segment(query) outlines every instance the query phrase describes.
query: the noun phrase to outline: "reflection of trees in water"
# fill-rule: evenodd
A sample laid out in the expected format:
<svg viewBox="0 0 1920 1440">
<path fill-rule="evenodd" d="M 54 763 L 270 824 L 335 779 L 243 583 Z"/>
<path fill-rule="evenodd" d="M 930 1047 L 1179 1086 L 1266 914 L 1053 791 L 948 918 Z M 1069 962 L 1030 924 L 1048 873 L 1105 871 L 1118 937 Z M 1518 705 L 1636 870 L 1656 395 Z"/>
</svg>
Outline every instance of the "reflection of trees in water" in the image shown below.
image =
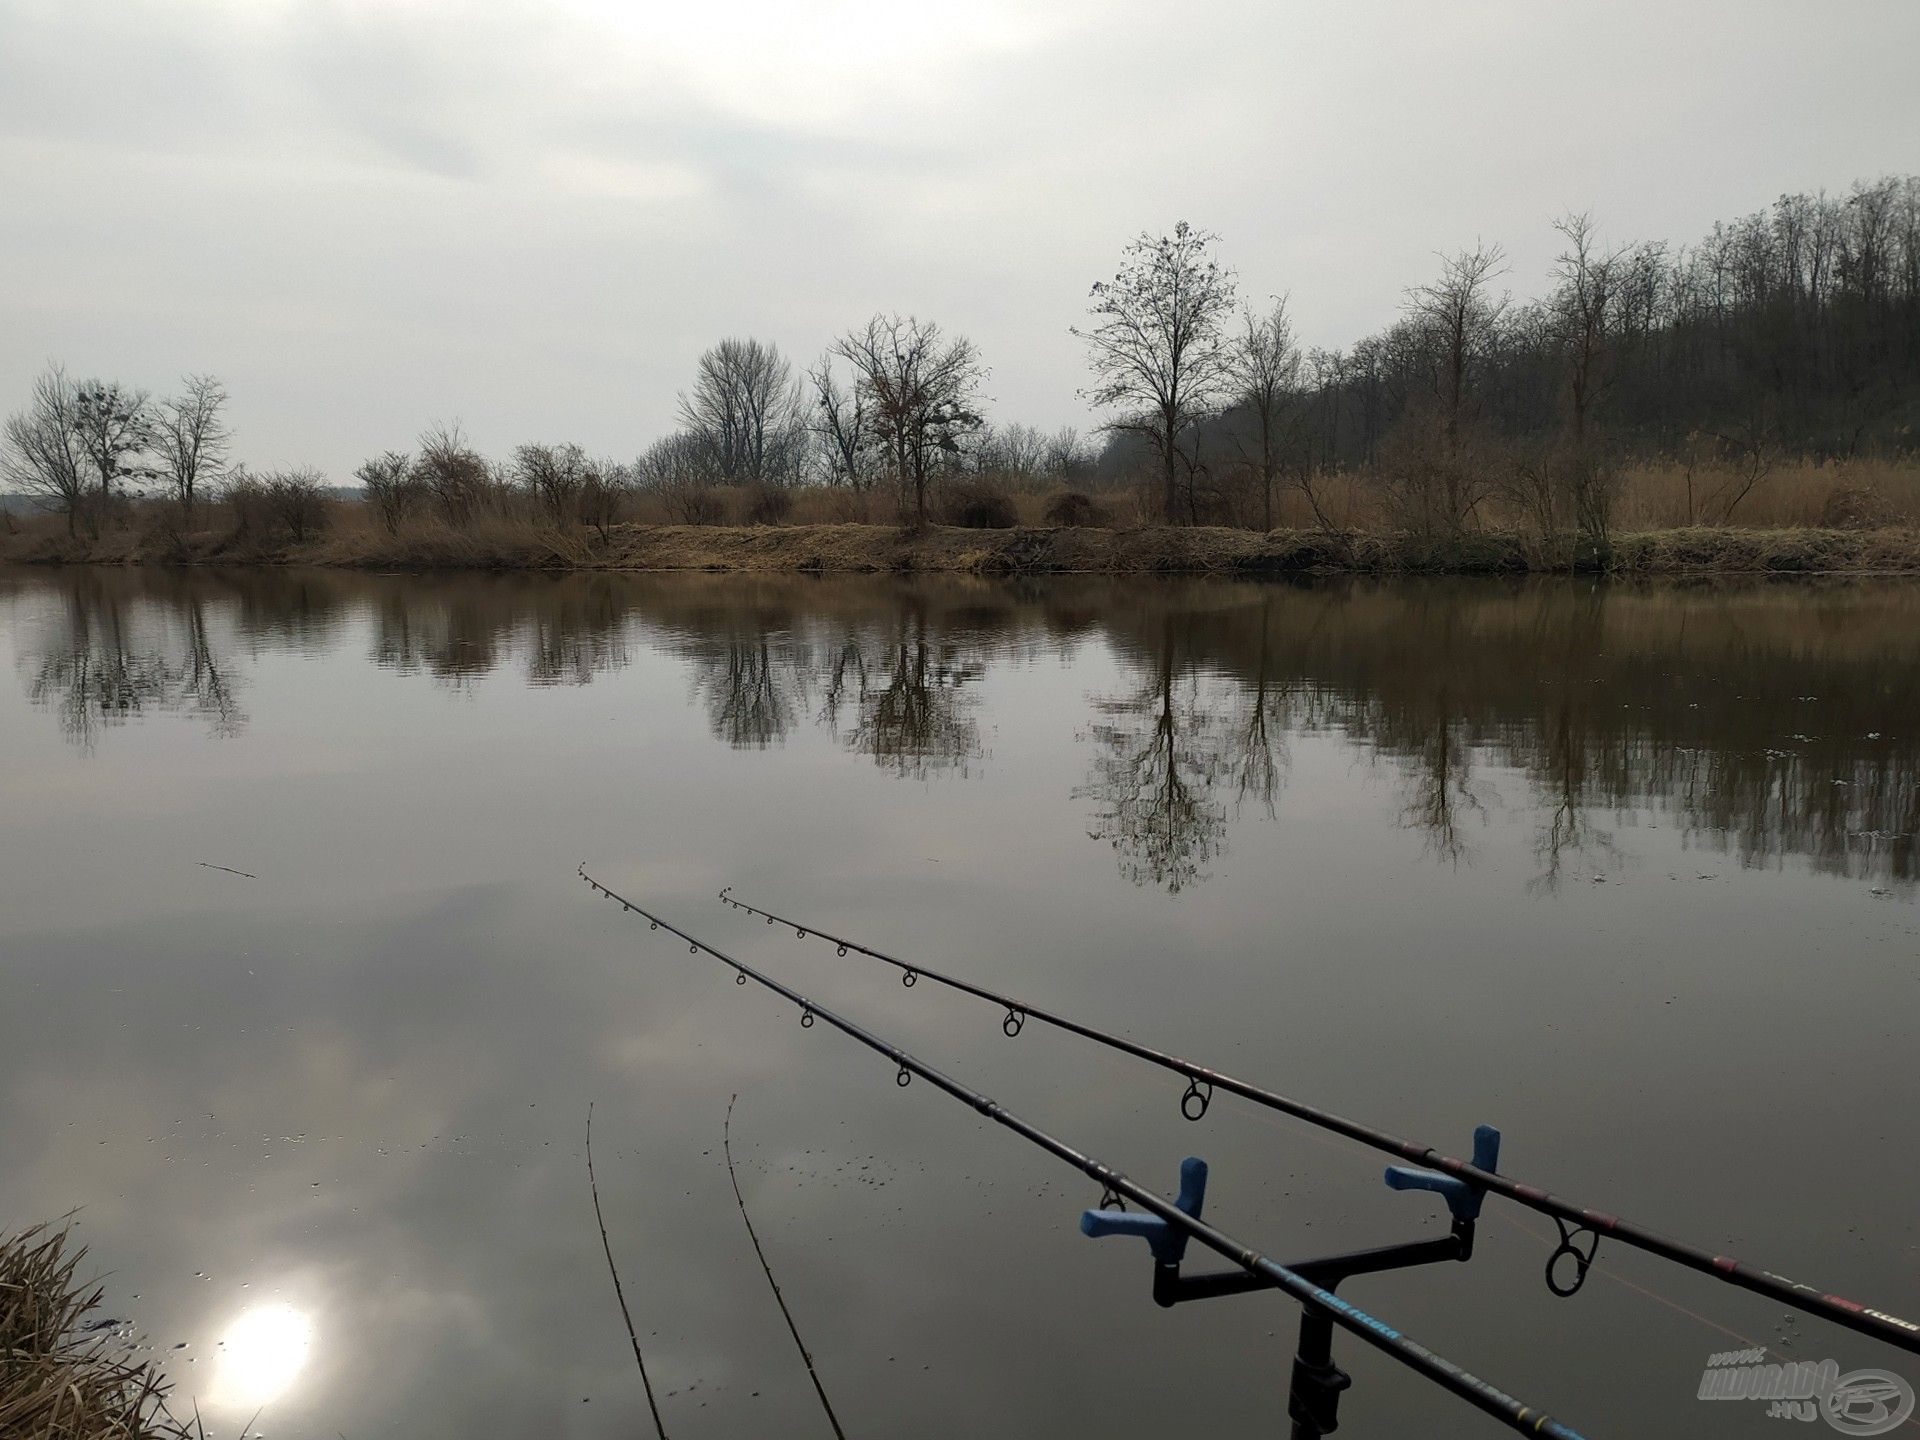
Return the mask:
<svg viewBox="0 0 1920 1440">
<path fill-rule="evenodd" d="M 695 691 L 703 697 L 715 736 L 735 749 L 764 749 L 783 742 L 795 723 L 806 688 L 809 668 L 792 653 L 791 647 L 764 632 L 731 636 L 719 644 L 700 643 L 688 651 L 696 666 Z"/>
<path fill-rule="evenodd" d="M 1472 858 L 1472 848 L 1460 830 L 1462 814 L 1484 812 L 1485 805 L 1472 784 L 1472 750 L 1444 707 L 1431 720 L 1417 746 L 1401 756 L 1404 792 L 1401 821 L 1422 834 L 1429 853 L 1455 866 Z"/>
<path fill-rule="evenodd" d="M 1277 590 L 1245 587 L 1250 646 L 1235 674 L 1223 675 L 1213 648 L 1221 615 L 1209 604 L 1192 608 L 1156 607 L 1124 638 L 1123 651 L 1133 662 L 1140 680 L 1131 692 L 1093 700 L 1098 718 L 1088 734 L 1096 748 L 1088 778 L 1075 795 L 1095 803 L 1090 834 L 1112 845 L 1124 874 L 1136 884 L 1154 884 L 1176 893 L 1199 879 L 1226 848 L 1230 819 L 1251 804 L 1273 819 L 1287 764 L 1286 735 L 1299 720 L 1297 690 L 1278 673 L 1275 619 Z"/>
<path fill-rule="evenodd" d="M 397 587 L 383 596 L 376 609 L 373 658 L 377 664 L 403 672 L 424 672 L 458 689 L 493 671 L 500 664 L 502 644 L 513 625 L 511 617 L 501 615 L 496 608 L 456 599 L 440 605 L 422 605 Z"/>
<path fill-rule="evenodd" d="M 1262 597 L 1259 641 L 1251 673 L 1243 678 L 1239 689 L 1237 713 L 1231 723 L 1229 765 L 1236 784 L 1236 802 L 1242 807 L 1250 800 L 1259 804 L 1267 819 L 1275 818 L 1275 798 L 1283 782 L 1286 763 L 1285 737 L 1290 721 L 1289 692 L 1275 681 L 1271 653 L 1273 597 L 1270 593 Z"/>
<path fill-rule="evenodd" d="M 516 656 L 523 658 L 528 682 L 537 685 L 589 684 L 595 675 L 630 663 L 624 639 L 632 608 L 611 578 L 596 576 L 564 581 L 543 580 L 526 583 L 544 590 L 530 590 L 513 577 L 460 577 L 451 581 L 405 580 L 385 585 L 375 596 L 372 658 L 379 665 L 405 672 L 424 672 L 456 688 L 466 687 Z"/>
<path fill-rule="evenodd" d="M 704 703 L 715 736 L 736 748 L 763 748 L 783 742 L 818 693 L 817 719 L 838 739 L 897 775 L 923 777 L 941 770 L 965 770 L 981 750 L 969 686 L 984 674 L 992 646 L 967 626 L 957 635 L 941 635 L 942 625 L 906 599 L 875 615 L 819 616 L 767 610 L 745 617 L 734 615 L 710 633 L 686 636 L 678 648 L 694 665 L 694 690 Z"/>
<path fill-rule="evenodd" d="M 614 582 L 607 577 L 591 577 L 583 584 L 565 586 L 550 604 L 534 608 L 527 626 L 527 667 L 529 680 L 536 685 L 585 685 L 599 672 L 624 668 L 630 661 L 626 643 L 627 608 Z"/>
<path fill-rule="evenodd" d="M 1202 675 L 1194 639 L 1178 615 L 1162 613 L 1151 641 L 1136 650 L 1140 678 L 1134 689 L 1120 695 L 1094 698 L 1097 719 L 1087 735 L 1095 747 L 1088 778 L 1074 794 L 1095 805 L 1089 834 L 1112 845 L 1123 873 L 1136 884 L 1154 884 L 1176 893 L 1204 876 L 1205 868 L 1225 850 L 1229 816 L 1226 793 L 1231 788 L 1236 812 L 1252 801 L 1271 819 L 1284 772 L 1287 696 L 1270 671 L 1266 627 L 1262 625 L 1249 676 L 1224 686 Z"/>
<path fill-rule="evenodd" d="M 1223 728 L 1203 708 L 1197 676 L 1176 676 L 1173 649 L 1167 646 L 1147 681 L 1129 695 L 1095 700 L 1098 719 L 1089 733 L 1096 748 L 1089 779 L 1075 794 L 1095 802 L 1090 836 L 1109 842 L 1119 858 L 1121 869 L 1135 884 L 1156 884 L 1176 893 L 1203 875 L 1203 869 L 1220 851 L 1226 827 L 1226 810 L 1213 794 L 1225 770 Z"/>
<path fill-rule="evenodd" d="M 154 712 L 184 711 L 206 720 L 213 735 L 233 736 L 245 726 L 232 665 L 214 636 L 205 596 L 184 597 L 177 607 L 154 607 L 117 580 L 84 571 L 61 575 L 59 602 L 19 643 L 28 701 L 55 714 L 64 734 L 76 744 L 91 750 L 103 730 Z"/>
<path fill-rule="evenodd" d="M 1497 769 L 1518 772 L 1536 810 L 1537 889 L 1553 890 L 1577 855 L 1601 869 L 1619 859 L 1611 824 L 1630 811 L 1652 807 L 1677 820 L 1689 844 L 1729 851 L 1751 866 L 1798 854 L 1826 872 L 1914 880 L 1920 793 L 1920 594 L 1901 582 L 1830 589 L 1755 586 L 1691 591 L 1668 587 L 1406 581 L 1266 592 L 1273 600 L 1194 607 L 1192 662 L 1222 670 L 1251 692 L 1277 675 L 1300 729 L 1333 729 L 1396 764 L 1405 823 L 1423 833 L 1431 853 L 1451 861 L 1468 855 L 1467 817 L 1490 800 Z M 1155 643 L 1144 623 L 1126 634 L 1135 650 Z"/>
<path fill-rule="evenodd" d="M 1819 870 L 1913 881 L 1920 861 L 1920 593 L 1908 584 L 1698 590 L 1486 581 L 1350 583 L 1311 587 L 1125 580 L 1030 582 L 657 576 L 366 576 L 325 572 L 68 571 L 0 582 L 19 601 L 15 646 L 25 690 L 78 744 L 94 744 L 102 728 L 161 711 L 199 715 L 219 735 L 244 726 L 241 670 L 252 649 L 335 647 L 349 623 L 369 625 L 375 662 L 461 684 L 511 664 L 536 685 L 580 685 L 652 648 L 683 657 L 716 737 L 743 749 L 777 745 L 810 720 L 897 775 L 968 774 L 981 751 L 977 683 L 991 666 L 1047 655 L 1096 636 L 1126 663 L 1131 679 L 1094 703 L 1088 776 L 1077 791 L 1130 876 L 1174 889 L 1193 883 L 1229 844 L 1235 815 L 1275 812 L 1291 733 L 1332 731 L 1393 766 L 1403 819 L 1440 859 L 1469 857 L 1474 816 L 1518 776 L 1533 810 L 1538 890 L 1551 890 L 1577 861 L 1603 869 L 1616 859 L 1612 830 L 1636 809 L 1656 808 L 1677 821 L 1688 844 L 1729 851 L 1750 865 L 1804 855 Z"/>
<path fill-rule="evenodd" d="M 822 707 L 822 719 L 854 750 L 871 756 L 881 767 L 903 777 L 923 777 L 937 770 L 956 769 L 962 774 L 981 750 L 969 686 L 985 674 L 985 656 L 930 638 L 925 613 L 909 613 L 882 633 L 850 636 L 836 648 Z"/>
<path fill-rule="evenodd" d="M 1588 797 L 1593 788 L 1589 778 L 1600 772 L 1612 775 L 1612 792 L 1619 795 L 1630 781 L 1618 766 L 1618 757 L 1594 753 L 1595 737 L 1577 723 L 1573 705 L 1564 696 L 1552 705 L 1540 724 L 1533 769 L 1544 817 L 1536 828 L 1535 855 L 1541 869 L 1529 886 L 1537 892 L 1550 893 L 1558 889 L 1566 866 L 1574 856 L 1598 856 L 1610 864 L 1619 857 L 1610 831 L 1600 828 Z"/>
</svg>

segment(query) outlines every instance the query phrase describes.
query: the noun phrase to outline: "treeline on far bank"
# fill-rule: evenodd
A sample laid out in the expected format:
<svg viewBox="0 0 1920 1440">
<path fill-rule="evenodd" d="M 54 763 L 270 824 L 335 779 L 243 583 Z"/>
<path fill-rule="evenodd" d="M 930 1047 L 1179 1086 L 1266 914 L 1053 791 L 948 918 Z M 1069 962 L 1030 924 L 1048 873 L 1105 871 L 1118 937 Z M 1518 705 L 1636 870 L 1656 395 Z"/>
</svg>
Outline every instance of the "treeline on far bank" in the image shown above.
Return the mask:
<svg viewBox="0 0 1920 1440">
<path fill-rule="evenodd" d="M 1113 277 L 1094 284 L 1081 338 L 1101 426 L 1094 439 L 989 420 L 979 398 L 987 370 L 973 342 L 920 318 L 881 314 L 833 339 L 810 367 L 755 339 L 724 339 L 699 358 L 674 431 L 627 460 L 596 457 L 577 444 L 528 444 L 490 457 L 445 424 L 336 478 L 307 467 L 259 473 L 236 461 L 221 382 L 190 375 L 174 397 L 49 369 L 0 437 L 0 483 L 56 519 L 0 518 L 13 554 L 265 555 L 278 549 L 450 554 L 462 549 L 577 557 L 624 526 L 950 525 L 964 528 L 1202 526 L 1439 541 L 1506 532 L 1531 539 L 1535 553 L 1609 553 L 1618 534 L 1705 525 L 1877 529 L 1920 522 L 1920 465 L 1911 446 L 1920 393 L 1920 177 L 1857 184 L 1843 197 L 1792 195 L 1689 246 L 1604 245 L 1588 216 L 1558 221 L 1564 244 L 1546 294 L 1519 304 L 1503 289 L 1505 257 L 1487 245 L 1442 258 L 1438 276 L 1407 291 L 1399 321 L 1342 352 L 1302 348 L 1284 304 L 1248 306 L 1214 236 L 1186 225 L 1127 244 Z"/>
</svg>

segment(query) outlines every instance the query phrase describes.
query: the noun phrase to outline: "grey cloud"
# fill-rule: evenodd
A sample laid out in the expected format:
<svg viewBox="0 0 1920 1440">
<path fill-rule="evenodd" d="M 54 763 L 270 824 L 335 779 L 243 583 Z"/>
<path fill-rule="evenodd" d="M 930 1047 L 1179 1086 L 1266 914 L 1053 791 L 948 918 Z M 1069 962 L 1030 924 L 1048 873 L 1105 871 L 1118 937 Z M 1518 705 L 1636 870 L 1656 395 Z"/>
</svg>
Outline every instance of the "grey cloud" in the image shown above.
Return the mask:
<svg viewBox="0 0 1920 1440">
<path fill-rule="evenodd" d="M 1187 217 L 1217 230 L 1251 292 L 1290 292 L 1304 339 L 1340 345 L 1384 323 L 1439 250 L 1486 236 L 1508 246 L 1519 293 L 1536 287 L 1553 252 L 1552 215 L 1590 205 L 1613 236 L 1686 240 L 1779 194 L 1911 165 L 1914 137 L 1906 59 L 1920 43 L 1920 9 L 1892 1 L 1831 12 L 1785 3 L 1722 13 L 1643 0 L 1551 6 L 1492 3 L 1458 14 L 1408 2 L 1361 9 L 1214 0 L 1172 27 L 1147 3 L 1062 9 L 1004 42 L 967 6 L 913 40 L 917 11 L 859 13 L 813 57 L 767 50 L 756 20 L 789 12 L 737 5 L 733 25 L 663 43 L 658 26 L 706 12 L 552 4 L 102 3 L 13 0 L 0 13 L 0 412 L 51 355 L 153 386 L 189 367 L 219 371 L 233 388 L 243 450 L 258 463 L 318 462 L 338 474 L 435 414 L 463 413 L 488 446 L 571 431 L 596 448 L 631 454 L 668 424 L 691 357 L 717 334 L 750 329 L 805 354 L 874 308 L 918 309 L 976 337 L 995 371 L 996 418 L 1085 425 L 1079 352 L 1064 332 L 1128 235 Z M 753 93 L 762 72 L 792 87 L 794 104 Z"/>
</svg>

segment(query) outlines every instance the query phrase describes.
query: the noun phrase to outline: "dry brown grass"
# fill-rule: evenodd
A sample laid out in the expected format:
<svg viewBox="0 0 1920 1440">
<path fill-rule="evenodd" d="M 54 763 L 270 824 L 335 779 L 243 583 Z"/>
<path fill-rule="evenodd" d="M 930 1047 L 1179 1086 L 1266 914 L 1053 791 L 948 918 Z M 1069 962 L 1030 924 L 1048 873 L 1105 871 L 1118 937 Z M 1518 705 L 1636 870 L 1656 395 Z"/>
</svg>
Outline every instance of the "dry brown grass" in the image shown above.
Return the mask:
<svg viewBox="0 0 1920 1440">
<path fill-rule="evenodd" d="M 1764 471 L 1743 499 L 1739 496 L 1747 474 L 1738 466 L 1719 464 L 1688 466 L 1678 461 L 1634 465 L 1623 471 L 1618 521 L 1622 529 L 1649 531 L 1706 524 L 1736 524 L 1748 528 L 1856 526 L 1912 526 L 1920 524 L 1920 463 L 1913 460 L 1858 459 L 1838 461 L 1786 460 Z"/>
<path fill-rule="evenodd" d="M 215 531 L 155 537 L 115 531 L 96 544 L 26 527 L 0 558 L 46 563 L 285 564 L 392 570 L 682 570 L 823 573 L 1091 573 L 1236 574 L 1325 572 L 1517 573 L 1597 570 L 1641 574 L 1920 573 L 1920 530 L 1909 528 L 1756 528 L 1721 526 L 1619 532 L 1605 557 L 1584 541 L 1511 530 L 1479 530 L 1439 536 L 1284 529 L 1265 534 L 1232 527 L 1029 527 L 999 530 L 860 524 L 754 526 L 621 524 L 607 533 L 487 518 L 458 529 L 430 519 L 407 523 L 392 535 L 374 524 L 345 525 L 307 546 L 249 543 Z"/>
<path fill-rule="evenodd" d="M 111 1325 L 89 1328 L 88 1319 L 100 1307 L 103 1291 L 78 1279 L 85 1249 L 74 1245 L 68 1228 L 42 1225 L 0 1241 L 0 1436 L 31 1440 L 182 1440 L 199 1432 L 172 1419 L 165 1407 L 166 1387 L 152 1362 L 126 1359 Z"/>
<path fill-rule="evenodd" d="M 1415 536 L 1394 531 L 1377 476 L 1358 470 L 1321 476 L 1314 493 L 1332 531 L 1321 530 L 1306 496 L 1290 483 L 1276 491 L 1277 530 L 1267 535 L 1235 526 L 1159 527 L 1145 489 L 1101 492 L 1089 527 L 1051 527 L 1047 516 L 1064 492 L 1057 487 L 982 486 L 1006 497 L 1019 524 L 1013 530 L 902 529 L 890 495 L 818 488 L 793 491 L 782 524 L 744 523 L 770 510 L 746 487 L 715 489 L 700 509 L 722 523 L 677 524 L 669 499 L 654 493 L 633 497 L 621 522 L 606 529 L 549 523 L 512 492 L 494 492 L 459 526 L 431 514 L 413 516 L 389 533 L 366 505 L 336 504 L 326 533 L 301 545 L 251 525 L 227 506 L 206 507 L 187 528 L 165 506 L 141 506 L 97 537 L 69 538 L 56 516 L 24 516 L 0 540 L 0 560 L 55 563 L 294 564 L 395 569 L 681 569 L 803 571 L 1208 571 L 1258 569 L 1520 571 L 1594 567 L 1591 545 L 1532 532 L 1493 494 L 1474 512 L 1478 527 L 1453 535 Z M 1910 571 L 1920 532 L 1920 460 L 1778 461 L 1741 494 L 1749 475 L 1733 464 L 1645 463 L 1622 471 L 1612 569 L 1635 571 Z M 1258 512 L 1257 500 L 1240 493 L 1213 502 L 1234 514 Z"/>
</svg>

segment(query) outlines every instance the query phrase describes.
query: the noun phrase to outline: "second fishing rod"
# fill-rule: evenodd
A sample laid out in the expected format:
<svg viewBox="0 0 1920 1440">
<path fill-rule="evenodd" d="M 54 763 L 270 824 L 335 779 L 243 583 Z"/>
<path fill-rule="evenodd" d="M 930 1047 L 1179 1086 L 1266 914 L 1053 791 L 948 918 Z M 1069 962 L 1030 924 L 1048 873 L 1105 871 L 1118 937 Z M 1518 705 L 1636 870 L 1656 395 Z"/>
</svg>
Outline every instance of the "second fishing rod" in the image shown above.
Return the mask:
<svg viewBox="0 0 1920 1440">
<path fill-rule="evenodd" d="M 1325 1321 L 1344 1330 L 1520 1433 L 1556 1440 L 1583 1440 L 1578 1431 L 1443 1357 L 1295 1269 L 1280 1264 L 1200 1219 L 1200 1196 L 1188 1194 L 1190 1167 L 1205 1165 L 1191 1158 L 1183 1168 L 1182 1195 L 1172 1203 L 854 1022 L 680 928 L 594 878 L 581 863 L 576 874 L 590 888 L 687 943 L 692 954 L 703 953 L 731 968 L 741 986 L 751 980 L 802 1009 L 801 1024 L 810 1029 L 818 1018 L 897 1064 L 896 1081 L 903 1088 L 916 1076 L 1099 1182 L 1105 1198 L 1130 1202 L 1156 1219 L 1161 1236 L 1177 1236 L 1170 1254 L 1175 1267 L 1188 1238 L 1224 1257 L 1261 1286 L 1282 1292 Z M 1106 1211 L 1083 1215 L 1082 1232 L 1149 1234 L 1138 1217 Z M 1441 1189 L 1450 1183 L 1434 1175 L 1412 1188 Z M 1295 1434 L 1324 1434 L 1336 1427 L 1296 1426 Z M 1161 1239 L 1149 1239 L 1159 1260 Z M 1344 1389 L 1348 1378 L 1340 1375 L 1333 1388 Z M 1346 1273 L 1365 1273 L 1365 1264 Z M 1467 1206 L 1477 1214 L 1477 1198 Z"/>
<path fill-rule="evenodd" d="M 1560 1229 L 1560 1245 L 1548 1265 L 1548 1284 L 1558 1295 L 1570 1295 L 1580 1288 L 1603 1235 L 1715 1279 L 1757 1293 L 1919 1355 L 1920 1324 L 1789 1279 L 1778 1274 L 1668 1237 L 1609 1212 L 1581 1205 L 1502 1174 L 1200 1064 L 890 954 L 808 923 L 753 906 L 733 896 L 729 885 L 718 897 L 729 906 L 791 930 L 802 939 L 811 937 L 897 968 L 909 987 L 921 977 L 1005 1009 L 1002 1028 L 1009 1037 L 1018 1035 L 1029 1018 L 1176 1073 L 1188 1081 L 1180 1105 L 1189 1121 L 1203 1118 L 1217 1089 L 1395 1156 L 1454 1176 L 1553 1218 Z M 1574 1265 L 1570 1283 L 1556 1278 L 1556 1263 L 1569 1256 Z M 1594 1238 L 1584 1249 L 1577 1241 L 1583 1229 Z"/>
</svg>

